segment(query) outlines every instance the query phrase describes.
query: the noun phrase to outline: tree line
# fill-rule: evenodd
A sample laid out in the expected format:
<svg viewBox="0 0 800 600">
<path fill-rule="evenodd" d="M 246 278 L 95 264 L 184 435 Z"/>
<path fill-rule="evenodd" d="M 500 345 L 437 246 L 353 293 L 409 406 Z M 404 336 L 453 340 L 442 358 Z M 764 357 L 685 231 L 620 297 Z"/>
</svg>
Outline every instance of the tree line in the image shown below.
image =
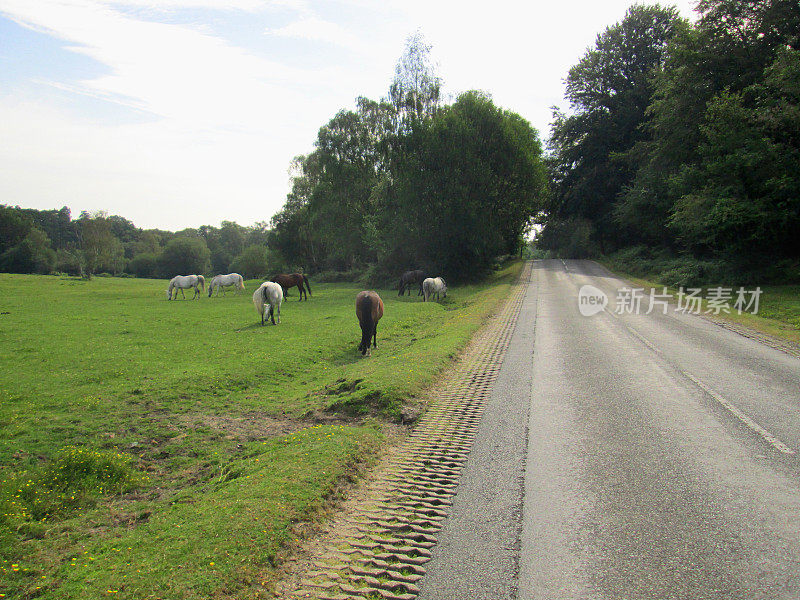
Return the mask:
<svg viewBox="0 0 800 600">
<path fill-rule="evenodd" d="M 538 220 L 543 226 L 538 245 L 572 258 L 615 253 L 633 260 L 638 258 L 661 259 L 674 267 L 673 283 L 718 278 L 728 273 L 776 278 L 797 277 L 800 250 L 800 5 L 796 0 L 702 0 L 697 4 L 698 18 L 694 25 L 679 17 L 675 8 L 635 5 L 620 22 L 607 28 L 569 73 L 565 82 L 571 113 L 555 112 L 547 161 L 552 193 Z"/>
<path fill-rule="evenodd" d="M 430 58 L 430 48 L 418 33 L 409 39 L 386 97 L 378 101 L 359 97 L 356 110 L 342 110 L 319 130 L 313 153 L 295 158 L 292 188 L 283 209 L 272 218 L 271 246 L 289 264 L 304 266 L 309 271 L 341 271 L 373 281 L 388 282 L 405 270 L 422 269 L 458 280 L 476 279 L 486 273 L 499 255 L 513 254 L 521 248 L 533 215 L 542 210 L 548 184 L 538 134 L 521 116 L 496 106 L 488 95 L 474 91 L 462 94 L 450 105 L 441 100 L 441 81 Z"/>
<path fill-rule="evenodd" d="M 238 272 L 247 278 L 266 276 L 274 264 L 270 259 L 267 244 L 270 232 L 265 221 L 246 227 L 224 220 L 220 227 L 204 226 L 172 232 L 155 229 L 142 230 L 122 216 L 83 212 L 77 219 L 72 219 L 70 209 L 66 206 L 58 210 L 40 210 L 0 205 L 0 271 L 5 272 L 45 274 L 59 272 L 88 278 L 97 273 L 157 278 L 171 277 L 177 274 Z"/>
<path fill-rule="evenodd" d="M 292 161 L 292 187 L 281 210 L 267 223 L 248 228 L 224 221 L 219 229 L 208 226 L 173 233 L 138 229 L 123 217 L 83 213 L 73 221 L 68 210 L 40 211 L 0 206 L 0 227 L 4 232 L 0 249 L 0 271 L 129 274 L 144 277 L 166 277 L 178 273 L 239 272 L 247 277 L 278 270 L 327 271 L 349 279 L 359 278 L 376 284 L 394 281 L 399 272 L 420 268 L 457 280 L 477 279 L 491 269 L 498 257 L 515 253 L 523 247 L 534 215 L 543 210 L 548 183 L 539 134 L 519 115 L 496 106 L 488 95 L 474 91 L 463 93 L 452 104 L 441 100 L 441 81 L 430 58 L 430 48 L 419 33 L 409 37 L 386 97 L 377 101 L 359 97 L 356 110 L 341 110 L 319 130 L 314 151 Z"/>
</svg>

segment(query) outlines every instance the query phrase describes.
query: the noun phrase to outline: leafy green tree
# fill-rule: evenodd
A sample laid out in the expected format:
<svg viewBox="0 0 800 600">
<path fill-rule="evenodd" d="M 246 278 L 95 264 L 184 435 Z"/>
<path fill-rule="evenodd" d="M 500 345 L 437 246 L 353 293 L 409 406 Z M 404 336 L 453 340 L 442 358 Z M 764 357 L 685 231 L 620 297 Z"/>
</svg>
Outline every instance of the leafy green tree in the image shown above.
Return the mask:
<svg viewBox="0 0 800 600">
<path fill-rule="evenodd" d="M 381 177 L 385 177 L 387 165 L 385 141 L 391 129 L 392 109 L 390 105 L 359 98 L 356 111 L 341 111 L 319 130 L 315 151 L 306 156 L 296 158 L 293 167 L 293 185 L 284 207 L 273 219 L 269 243 L 289 264 L 304 265 L 312 270 L 325 269 L 350 270 L 376 260 L 376 252 L 370 236 L 372 218 L 376 211 L 373 201 L 373 192 Z"/>
<path fill-rule="evenodd" d="M 0 254 L 19 244 L 28 234 L 33 224 L 31 219 L 18 208 L 9 207 L 4 205 L 0 205 Z"/>
<path fill-rule="evenodd" d="M 399 118 L 394 129 L 398 129 L 405 123 L 434 115 L 439 105 L 442 81 L 432 60 L 430 53 L 432 46 L 426 43 L 421 33 L 418 31 L 407 38 L 405 50 L 395 67 L 395 76 L 389 90 L 389 100 L 395 109 L 394 114 Z"/>
<path fill-rule="evenodd" d="M 51 272 L 55 266 L 56 258 L 56 253 L 51 247 L 50 241 L 46 233 L 37 227 L 31 227 L 27 234 L 19 243 L 0 254 L 0 271 L 19 273 L 32 273 L 47 274 Z"/>
<path fill-rule="evenodd" d="M 83 271 L 83 262 L 82 254 L 79 249 L 71 248 L 61 248 L 56 251 L 56 262 L 55 269 L 59 272 L 75 276 L 80 275 Z"/>
<path fill-rule="evenodd" d="M 172 277 L 176 275 L 199 274 L 206 274 L 210 267 L 210 253 L 204 240 L 200 237 L 176 237 L 168 242 L 158 259 L 160 273 L 162 277 Z"/>
<path fill-rule="evenodd" d="M 671 223 L 683 244 L 697 254 L 713 254 L 738 262 L 742 256 L 800 256 L 800 51 L 784 50 L 766 71 L 764 82 L 750 87 L 740 93 L 722 92 L 708 103 L 701 131 L 701 142 L 698 149 L 700 161 L 684 169 L 684 180 L 693 183 L 691 191 L 681 196 L 675 203 Z"/>
<path fill-rule="evenodd" d="M 78 239 L 78 232 L 75 223 L 71 221 L 71 213 L 69 208 L 65 206 L 57 210 L 18 209 L 27 216 L 34 225 L 46 233 L 54 248 L 64 248 L 77 245 Z"/>
<path fill-rule="evenodd" d="M 568 116 L 556 110 L 550 142 L 551 157 L 549 167 L 553 184 L 553 195 L 548 209 L 549 219 L 553 224 L 575 218 L 590 224 L 592 235 L 602 252 L 627 242 L 619 237 L 619 225 L 614 221 L 613 211 L 619 195 L 634 177 L 637 146 L 647 138 L 643 126 L 647 120 L 646 111 L 653 93 L 652 76 L 662 64 L 667 45 L 677 32 L 687 27 L 674 7 L 633 5 L 622 21 L 609 27 L 597 37 L 596 43 L 569 72 L 566 82 L 566 95 L 574 113 Z M 552 244 L 559 241 L 551 235 Z"/>
<path fill-rule="evenodd" d="M 702 253 L 726 252 L 721 248 L 711 250 L 720 241 L 707 238 L 711 232 L 702 226 L 705 212 L 713 203 L 707 199 L 710 184 L 703 179 L 720 165 L 722 148 L 739 156 L 732 162 L 755 158 L 754 150 L 758 143 L 752 137 L 759 128 L 752 112 L 758 97 L 754 87 L 764 81 L 765 71 L 785 49 L 797 49 L 800 26 L 800 4 L 783 0 L 703 0 L 697 4 L 701 15 L 695 27 L 680 30 L 665 54 L 664 66 L 655 75 L 653 100 L 648 110 L 646 130 L 650 139 L 636 148 L 638 157 L 636 176 L 616 209 L 617 222 L 645 243 Z M 720 224 L 725 212 L 732 221 L 752 218 L 755 212 L 740 205 L 736 210 L 717 212 L 714 221 Z M 718 127 L 724 122 L 735 126 L 729 136 Z M 729 121 L 735 112 L 744 120 L 737 123 Z M 744 146 L 734 148 L 731 144 L 735 139 Z M 717 150 L 712 149 L 715 143 L 722 144 Z"/>
<path fill-rule="evenodd" d="M 247 229 L 245 246 L 250 246 L 254 245 L 267 246 L 270 234 L 269 221 L 259 221 Z"/>
<path fill-rule="evenodd" d="M 116 271 L 119 260 L 123 252 L 121 243 L 113 235 L 111 222 L 103 211 L 92 214 L 84 210 L 78 220 L 79 230 L 80 248 L 83 266 L 83 276 L 89 279 L 103 268 Z"/>
<path fill-rule="evenodd" d="M 256 245 L 250 245 L 241 254 L 234 259 L 231 265 L 231 270 L 240 274 L 246 279 L 266 277 L 270 270 L 268 259 L 267 247 Z"/>
<path fill-rule="evenodd" d="M 163 236 L 158 232 L 153 230 L 137 230 L 137 235 L 135 240 L 126 244 L 126 254 L 133 256 L 141 254 L 159 254 L 162 248 L 162 240 Z"/>
<path fill-rule="evenodd" d="M 455 104 L 440 111 L 436 118 L 416 124 L 412 132 L 401 141 L 404 145 L 392 167 L 394 183 L 389 191 L 381 228 L 394 251 L 386 260 L 396 268 L 416 264 L 457 279 L 468 279 L 483 275 L 491 266 L 496 255 L 515 253 L 523 232 L 534 214 L 539 210 L 546 191 L 546 177 L 537 133 L 519 115 L 497 108 L 489 98 L 477 92 L 468 92 L 460 96 Z"/>
<path fill-rule="evenodd" d="M 321 172 L 317 153 L 313 152 L 306 156 L 299 156 L 294 159 L 292 167 L 292 188 L 282 209 L 271 218 L 271 231 L 268 245 L 280 254 L 283 261 L 309 266 L 313 269 L 319 267 L 318 257 L 322 258 L 319 246 L 318 236 L 311 224 L 311 213 L 309 203 Z"/>
<path fill-rule="evenodd" d="M 132 258 L 128 265 L 128 272 L 132 273 L 138 277 L 143 278 L 154 278 L 158 276 L 159 262 L 159 256 L 155 253 L 140 253 Z"/>
</svg>

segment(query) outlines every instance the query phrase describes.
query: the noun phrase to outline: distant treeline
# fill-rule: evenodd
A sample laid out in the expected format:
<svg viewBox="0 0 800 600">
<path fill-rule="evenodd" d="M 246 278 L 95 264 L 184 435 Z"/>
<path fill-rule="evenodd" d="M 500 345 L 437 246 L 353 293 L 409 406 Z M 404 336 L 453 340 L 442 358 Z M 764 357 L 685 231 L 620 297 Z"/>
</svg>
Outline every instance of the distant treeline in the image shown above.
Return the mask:
<svg viewBox="0 0 800 600">
<path fill-rule="evenodd" d="M 674 284 L 717 279 L 731 273 L 776 279 L 799 276 L 800 242 L 800 4 L 795 0 L 701 0 L 698 4 L 699 19 L 693 25 L 680 18 L 674 8 L 634 5 L 621 22 L 606 29 L 567 76 L 567 96 L 572 110 L 569 115 L 557 112 L 552 132 L 549 161 L 552 195 L 539 220 L 545 225 L 538 246 L 572 257 L 615 254 L 629 261 L 659 260 Z"/>
<path fill-rule="evenodd" d="M 121 216 L 82 212 L 78 219 L 71 219 L 70 209 L 66 206 L 58 210 L 38 210 L 0 205 L 0 272 L 45 274 L 57 272 L 90 277 L 94 274 L 131 275 L 139 277 L 171 277 L 177 274 L 201 274 L 237 272 L 248 278 L 266 275 L 276 263 L 268 257 L 267 242 L 270 233 L 265 222 L 247 228 L 225 220 L 220 227 L 203 226 L 174 233 L 155 229 L 144 230 Z"/>
<path fill-rule="evenodd" d="M 207 226 L 173 233 L 138 229 L 123 217 L 83 213 L 73 221 L 68 208 L 50 212 L 0 206 L 0 226 L 3 234 L 0 249 L 0 271 L 130 274 L 142 277 L 170 277 L 176 274 L 238 272 L 248 278 L 286 269 L 317 273 L 325 270 L 330 278 L 361 279 L 377 285 L 392 282 L 405 270 L 423 269 L 454 281 L 481 278 L 496 264 L 498 257 L 514 254 L 526 247 L 525 235 L 533 225 L 532 217 L 543 209 L 547 192 L 547 175 L 538 134 L 521 116 L 495 106 L 486 94 L 468 91 L 449 105 L 440 100 L 440 81 L 429 60 L 429 49 L 418 34 L 410 37 L 386 99 L 380 101 L 358 98 L 356 111 L 342 110 L 320 129 L 314 152 L 295 158 L 293 184 L 284 206 L 270 221 L 247 228 L 225 221 L 219 229 Z"/>
<path fill-rule="evenodd" d="M 455 280 L 476 279 L 492 268 L 497 256 L 516 253 L 522 246 L 533 215 L 543 209 L 547 183 L 541 145 L 536 131 L 521 116 L 495 106 L 487 94 L 468 92 L 449 105 L 440 100 L 440 81 L 429 59 L 429 49 L 418 35 L 410 37 L 386 99 L 379 101 L 359 98 L 356 111 L 342 110 L 319 130 L 315 151 L 295 160 L 292 190 L 283 209 L 272 220 L 271 246 L 289 264 L 303 265 L 310 271 L 332 271 L 356 274 L 369 281 L 386 282 L 409 269 L 423 269 Z"/>
</svg>

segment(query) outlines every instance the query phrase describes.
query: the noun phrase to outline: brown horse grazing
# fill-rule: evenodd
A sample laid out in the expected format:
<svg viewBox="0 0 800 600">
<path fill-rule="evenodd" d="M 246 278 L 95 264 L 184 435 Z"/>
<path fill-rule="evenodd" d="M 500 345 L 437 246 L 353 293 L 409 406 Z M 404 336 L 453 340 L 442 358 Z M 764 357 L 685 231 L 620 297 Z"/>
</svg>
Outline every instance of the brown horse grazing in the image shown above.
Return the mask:
<svg viewBox="0 0 800 600">
<path fill-rule="evenodd" d="M 384 312 L 384 306 L 382 300 L 376 292 L 372 291 L 360 291 L 356 298 L 356 312 L 362 332 L 362 339 L 358 349 L 363 355 L 367 354 L 371 342 L 376 349 L 377 328 L 377 324 Z"/>
<path fill-rule="evenodd" d="M 418 296 L 422 294 L 422 283 L 426 276 L 425 272 L 421 270 L 411 270 L 413 271 L 408 271 L 402 274 L 399 284 L 399 296 L 403 296 L 405 291 L 408 290 L 411 295 L 411 288 L 412 284 L 418 284 L 419 288 Z"/>
<path fill-rule="evenodd" d="M 296 273 L 291 274 L 279 274 L 273 277 L 271 281 L 280 284 L 285 296 L 288 289 L 292 287 L 297 286 L 300 292 L 300 301 L 302 301 L 305 294 L 307 301 L 306 288 L 309 295 L 311 292 L 310 285 L 308 279 L 304 274 Z"/>
</svg>

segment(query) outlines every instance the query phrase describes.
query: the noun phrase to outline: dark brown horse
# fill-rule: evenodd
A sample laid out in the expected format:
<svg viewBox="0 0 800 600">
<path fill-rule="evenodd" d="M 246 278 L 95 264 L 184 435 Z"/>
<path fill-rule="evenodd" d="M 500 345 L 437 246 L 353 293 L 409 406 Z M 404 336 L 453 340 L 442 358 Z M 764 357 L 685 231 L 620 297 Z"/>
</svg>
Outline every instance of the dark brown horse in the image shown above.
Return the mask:
<svg viewBox="0 0 800 600">
<path fill-rule="evenodd" d="M 411 286 L 414 284 L 418 284 L 419 288 L 418 296 L 422 294 L 422 283 L 426 276 L 425 272 L 421 270 L 413 270 L 405 272 L 401 277 L 399 284 L 399 294 L 401 297 L 408 288 L 409 296 L 411 293 Z"/>
<path fill-rule="evenodd" d="M 307 301 L 306 288 L 309 295 L 311 294 L 310 285 L 308 279 L 304 274 L 298 273 L 293 273 L 291 274 L 279 274 L 273 277 L 271 281 L 279 284 L 282 288 L 285 296 L 288 289 L 297 286 L 300 292 L 300 301 L 302 301 L 305 294 Z"/>
<path fill-rule="evenodd" d="M 362 332 L 362 339 L 358 349 L 363 355 L 367 354 L 371 340 L 373 345 L 376 349 L 377 327 L 377 323 L 383 315 L 384 307 L 382 300 L 376 292 L 372 291 L 360 291 L 356 298 L 356 312 Z"/>
</svg>

